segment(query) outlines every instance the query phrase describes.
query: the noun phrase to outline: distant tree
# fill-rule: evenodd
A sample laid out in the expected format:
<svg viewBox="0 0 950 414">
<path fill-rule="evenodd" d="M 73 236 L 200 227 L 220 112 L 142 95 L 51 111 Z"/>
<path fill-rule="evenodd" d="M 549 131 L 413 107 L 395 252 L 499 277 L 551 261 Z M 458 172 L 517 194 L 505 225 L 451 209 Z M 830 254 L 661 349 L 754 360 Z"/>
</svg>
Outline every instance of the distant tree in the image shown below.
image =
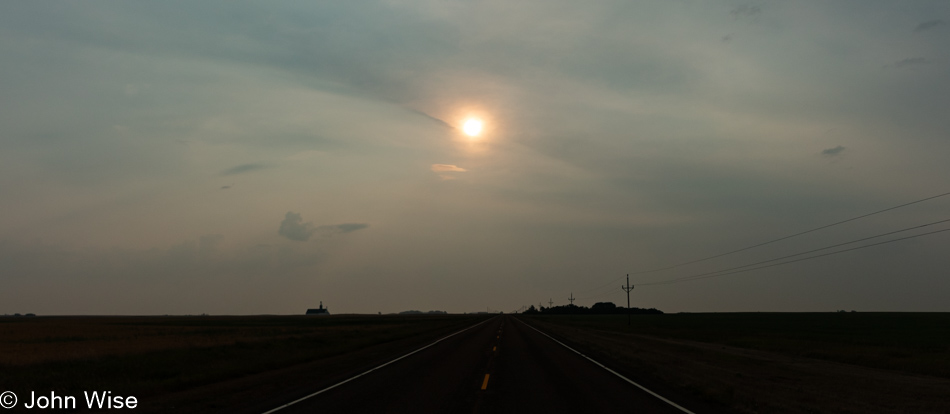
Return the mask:
<svg viewBox="0 0 950 414">
<path fill-rule="evenodd" d="M 548 308 L 540 307 L 540 313 L 545 314 L 624 314 L 628 313 L 633 314 L 663 314 L 663 312 L 653 308 L 648 309 L 619 307 L 611 302 L 599 302 L 594 304 L 591 308 L 573 305 L 556 306 Z"/>
<path fill-rule="evenodd" d="M 591 308 L 591 313 L 598 314 L 611 314 L 616 313 L 617 308 L 615 304 L 611 302 L 599 302 L 594 304 Z"/>
<path fill-rule="evenodd" d="M 532 305 L 522 313 L 529 314 L 535 314 L 539 313 L 537 309 Z"/>
</svg>

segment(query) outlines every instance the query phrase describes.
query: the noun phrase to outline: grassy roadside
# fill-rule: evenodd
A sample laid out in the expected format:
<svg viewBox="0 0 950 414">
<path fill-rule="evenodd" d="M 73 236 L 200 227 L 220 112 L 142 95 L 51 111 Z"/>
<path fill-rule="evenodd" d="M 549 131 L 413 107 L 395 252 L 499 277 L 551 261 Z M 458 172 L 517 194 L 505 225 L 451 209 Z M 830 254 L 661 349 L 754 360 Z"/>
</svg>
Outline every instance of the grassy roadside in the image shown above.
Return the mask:
<svg viewBox="0 0 950 414">
<path fill-rule="evenodd" d="M 535 316 L 537 320 L 569 326 L 718 344 L 741 348 L 773 352 L 791 356 L 813 358 L 893 371 L 950 378 L 950 313 L 696 313 L 690 314 L 633 315 L 629 327 L 625 315 Z"/>
<path fill-rule="evenodd" d="M 112 390 L 114 394 L 152 395 L 176 391 L 232 378 L 300 364 L 414 336 L 429 336 L 470 325 L 482 317 L 463 315 L 447 315 L 365 316 L 336 315 L 319 317 L 291 316 L 211 317 L 49 317 L 14 319 L 0 319 L 0 390 L 54 390 L 58 393 L 80 393 L 84 390 Z"/>
<path fill-rule="evenodd" d="M 625 316 L 522 316 L 525 321 L 576 346 L 582 351 L 611 365 L 635 380 L 676 391 L 722 407 L 725 411 L 747 413 L 910 413 L 950 413 L 950 378 L 933 374 L 946 372 L 947 343 L 942 339 L 947 331 L 947 314 L 830 314 L 691 314 L 634 316 L 629 327 Z"/>
</svg>

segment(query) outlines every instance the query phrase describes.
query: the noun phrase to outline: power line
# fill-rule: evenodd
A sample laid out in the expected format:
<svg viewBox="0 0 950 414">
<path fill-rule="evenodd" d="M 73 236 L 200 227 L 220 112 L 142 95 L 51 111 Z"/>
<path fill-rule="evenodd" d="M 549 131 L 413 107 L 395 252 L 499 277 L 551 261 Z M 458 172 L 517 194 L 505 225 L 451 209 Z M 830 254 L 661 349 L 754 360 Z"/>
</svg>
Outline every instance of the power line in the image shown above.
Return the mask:
<svg viewBox="0 0 950 414">
<path fill-rule="evenodd" d="M 729 255 L 752 249 L 758 247 L 784 240 L 831 227 L 871 216 L 926 201 L 950 195 L 950 192 L 943 193 L 895 206 L 851 218 L 782 237 L 739 249 L 707 257 L 680 263 L 665 267 L 633 272 L 629 274 L 637 275 L 657 272 L 676 268 Z M 581 294 L 601 289 L 614 283 L 621 279 L 617 277 L 608 282 L 591 289 L 585 290 L 580 292 Z"/>
<path fill-rule="evenodd" d="M 615 294 L 618 292 L 615 292 L 612 287 L 611 289 L 599 294 L 581 298 L 578 299 L 592 299 L 601 298 L 607 296 L 611 294 Z"/>
<path fill-rule="evenodd" d="M 831 227 L 892 210 L 933 199 L 945 196 L 950 195 L 950 191 L 945 193 L 940 194 L 911 202 L 888 208 L 848 219 L 825 225 L 808 230 L 775 239 L 743 248 L 720 254 L 700 259 L 690 261 L 662 268 L 635 272 L 633 275 L 649 273 L 676 268 L 682 266 L 725 256 L 784 240 Z"/>
<path fill-rule="evenodd" d="M 688 279 L 698 276 L 702 276 L 735 270 L 754 266 L 767 263 L 790 258 L 842 246 L 869 240 L 894 234 L 930 226 L 950 221 L 950 218 L 938 221 L 915 226 L 876 235 L 855 240 L 836 244 L 820 248 L 794 254 L 771 259 L 757 262 L 741 266 L 695 275 L 682 277 L 668 280 L 664 282 Z M 652 283 L 640 283 L 648 285 Z"/>
<path fill-rule="evenodd" d="M 866 248 L 919 237 L 949 231 L 950 229 L 944 229 L 880 242 L 828 253 L 767 265 L 748 269 L 731 271 L 725 273 L 713 272 L 695 275 L 671 280 L 646 283 L 641 283 L 640 286 L 649 285 L 664 285 L 697 280 L 728 275 L 784 265 L 797 262 L 828 256 Z"/>
</svg>

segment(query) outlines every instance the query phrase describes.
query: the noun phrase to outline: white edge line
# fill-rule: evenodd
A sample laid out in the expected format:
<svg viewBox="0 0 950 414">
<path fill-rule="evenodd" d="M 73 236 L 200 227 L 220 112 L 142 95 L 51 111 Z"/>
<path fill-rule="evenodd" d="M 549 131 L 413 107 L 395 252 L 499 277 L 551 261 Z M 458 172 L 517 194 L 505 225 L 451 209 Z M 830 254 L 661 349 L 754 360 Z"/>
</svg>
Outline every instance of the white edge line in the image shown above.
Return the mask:
<svg viewBox="0 0 950 414">
<path fill-rule="evenodd" d="M 320 394 L 361 377 L 386 366 L 412 355 L 432 346 L 446 339 L 485 323 L 494 318 L 490 318 L 471 326 L 446 336 L 418 349 L 385 363 L 345 380 L 305 396 L 265 412 L 261 414 L 270 414 Z"/>
<path fill-rule="evenodd" d="M 688 414 L 696 414 L 689 410 L 667 399 L 635 382 L 595 360 L 574 349 L 532 326 L 517 318 L 516 319 L 520 322 L 525 325 L 575 353 L 583 357 L 611 373 L 633 385 L 659 399 Z"/>
</svg>

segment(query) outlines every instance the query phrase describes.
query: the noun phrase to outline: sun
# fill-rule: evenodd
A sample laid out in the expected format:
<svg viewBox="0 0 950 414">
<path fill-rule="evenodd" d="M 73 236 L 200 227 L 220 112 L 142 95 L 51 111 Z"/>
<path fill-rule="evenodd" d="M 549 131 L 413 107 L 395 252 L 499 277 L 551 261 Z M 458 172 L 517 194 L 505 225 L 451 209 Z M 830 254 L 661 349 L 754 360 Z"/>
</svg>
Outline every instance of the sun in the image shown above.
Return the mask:
<svg viewBox="0 0 950 414">
<path fill-rule="evenodd" d="M 463 132 L 467 135 L 471 137 L 476 137 L 481 133 L 483 126 L 483 122 L 479 119 L 474 118 L 470 118 L 465 121 L 463 125 Z"/>
</svg>

